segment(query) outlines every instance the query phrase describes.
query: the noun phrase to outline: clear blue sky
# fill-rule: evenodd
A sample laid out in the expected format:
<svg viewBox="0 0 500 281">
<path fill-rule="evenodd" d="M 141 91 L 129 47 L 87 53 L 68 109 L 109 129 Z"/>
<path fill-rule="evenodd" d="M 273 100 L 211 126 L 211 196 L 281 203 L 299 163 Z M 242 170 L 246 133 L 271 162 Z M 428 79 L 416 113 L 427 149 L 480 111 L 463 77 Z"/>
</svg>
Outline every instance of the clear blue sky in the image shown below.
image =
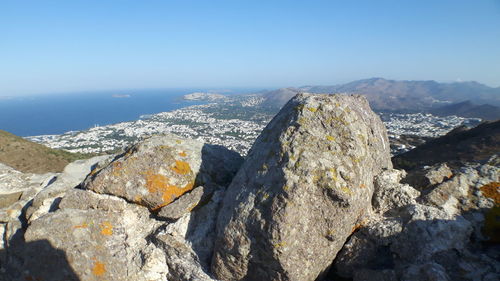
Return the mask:
<svg viewBox="0 0 500 281">
<path fill-rule="evenodd" d="M 209 87 L 275 87 L 341 83 L 363 78 L 376 77 L 411 80 L 429 79 L 449 82 L 457 80 L 475 80 L 491 86 L 500 86 L 500 0 L 358 1 L 278 1 L 238 0 L 222 1 L 214 0 L 192 1 L 116 0 L 12 1 L 0 0 L 0 95 L 17 95 L 43 93 L 135 88 Z"/>
</svg>

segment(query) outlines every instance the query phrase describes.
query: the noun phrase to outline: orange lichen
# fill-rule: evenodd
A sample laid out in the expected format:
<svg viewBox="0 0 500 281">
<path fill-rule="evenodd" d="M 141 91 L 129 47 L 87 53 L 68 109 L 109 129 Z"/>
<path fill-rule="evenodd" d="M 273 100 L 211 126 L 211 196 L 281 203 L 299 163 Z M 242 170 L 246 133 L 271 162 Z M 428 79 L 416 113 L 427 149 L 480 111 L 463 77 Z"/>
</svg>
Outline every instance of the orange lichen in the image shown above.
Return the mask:
<svg viewBox="0 0 500 281">
<path fill-rule="evenodd" d="M 184 157 L 185 157 L 188 155 L 183 151 L 179 153 L 179 156 Z"/>
<path fill-rule="evenodd" d="M 87 228 L 88 226 L 88 224 L 86 223 L 82 223 L 84 224 L 74 226 L 73 228 L 77 229 L 82 228 Z"/>
<path fill-rule="evenodd" d="M 500 204 L 500 182 L 492 182 L 485 185 L 480 188 L 481 191 L 484 196 L 490 198 L 494 200 L 495 204 Z"/>
<path fill-rule="evenodd" d="M 94 265 L 92 271 L 93 274 L 97 276 L 102 276 L 106 272 L 105 265 L 105 264 L 97 260 L 95 260 Z"/>
<path fill-rule="evenodd" d="M 361 188 L 366 188 L 366 185 L 365 184 L 361 184 L 360 187 Z"/>
<path fill-rule="evenodd" d="M 108 236 L 113 234 L 113 227 L 111 223 L 106 221 L 102 223 L 101 222 L 100 228 L 101 226 L 101 234 L 104 235 Z"/>
<path fill-rule="evenodd" d="M 162 175 L 148 172 L 146 174 L 146 186 L 150 193 L 161 193 L 163 202 L 162 204 L 152 209 L 154 210 L 158 209 L 171 203 L 177 198 L 188 191 L 192 190 L 194 186 L 194 181 L 190 182 L 183 187 L 178 186 L 170 184 L 168 178 Z"/>
<path fill-rule="evenodd" d="M 176 159 L 175 164 L 171 169 L 176 173 L 183 175 L 187 174 L 191 172 L 191 169 L 188 163 L 183 161 L 177 160 Z"/>
</svg>

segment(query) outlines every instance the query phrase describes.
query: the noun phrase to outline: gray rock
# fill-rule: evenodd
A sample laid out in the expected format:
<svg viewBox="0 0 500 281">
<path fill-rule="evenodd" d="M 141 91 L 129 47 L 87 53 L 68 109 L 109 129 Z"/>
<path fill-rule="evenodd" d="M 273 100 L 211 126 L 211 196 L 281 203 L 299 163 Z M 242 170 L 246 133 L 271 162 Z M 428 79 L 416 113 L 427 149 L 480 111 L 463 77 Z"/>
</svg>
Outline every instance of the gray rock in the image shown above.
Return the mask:
<svg viewBox="0 0 500 281">
<path fill-rule="evenodd" d="M 444 163 L 440 163 L 442 164 L 437 164 L 431 167 L 427 167 L 411 171 L 405 179 L 404 181 L 414 187 L 420 189 L 424 189 L 443 182 L 447 179 L 452 178 L 453 174 L 450 168 Z"/>
<path fill-rule="evenodd" d="M 187 246 L 184 240 L 179 240 L 169 234 L 162 234 L 155 236 L 155 243 L 164 250 L 167 257 L 166 261 L 169 267 L 168 280 L 177 281 L 215 281 L 203 269 L 197 256 L 191 248 Z"/>
<path fill-rule="evenodd" d="M 102 169 L 86 179 L 83 185 L 87 189 L 98 193 L 114 195 L 125 199 L 130 202 L 145 206 L 152 210 L 157 210 L 169 204 L 182 195 L 199 185 L 212 184 L 225 185 L 236 172 L 243 159 L 237 153 L 215 146 L 203 144 L 202 142 L 180 138 L 172 135 L 152 137 L 130 148 L 123 156 L 119 157 Z"/>
<path fill-rule="evenodd" d="M 15 272 L 10 271 L 14 278 L 38 278 L 45 280 L 145 280 L 147 276 L 155 276 L 147 270 L 153 268 L 154 261 L 148 261 L 146 257 L 155 257 L 153 250 L 148 251 L 146 238 L 161 224 L 149 218 L 150 214 L 146 208 L 127 203 L 122 199 L 105 196 L 82 190 L 70 190 L 61 203 L 61 209 L 34 220 L 28 227 L 24 236 L 25 240 L 23 251 L 24 264 L 21 270 L 17 271 L 21 276 L 15 276 Z"/>
<path fill-rule="evenodd" d="M 53 180 L 49 181 L 43 189 L 34 196 L 33 202 L 26 212 L 26 219 L 31 222 L 47 213 L 56 210 L 61 199 L 64 196 L 65 192 L 79 185 L 98 163 L 108 161 L 113 156 L 107 155 L 102 156 L 98 156 L 88 159 L 75 161 L 67 165 L 61 174 L 57 175 Z"/>
<path fill-rule="evenodd" d="M 217 223 L 217 237 L 212 266 L 215 277 L 224 280 L 314 280 L 325 272 L 355 226 L 370 209 L 374 178 L 382 169 L 391 167 L 388 141 L 384 125 L 370 109 L 367 100 L 360 96 L 300 94 L 291 100 L 266 127 L 253 146 L 246 161 L 228 188 Z"/>
<path fill-rule="evenodd" d="M 5 208 L 13 204 L 18 201 L 21 197 L 23 193 L 22 191 L 18 191 L 18 192 L 9 193 L 5 194 L 0 194 L 0 209 Z"/>
<path fill-rule="evenodd" d="M 407 184 L 402 184 L 398 182 L 404 177 L 404 171 L 389 169 L 391 170 L 386 170 L 376 177 L 375 182 L 375 188 L 372 203 L 375 211 L 381 213 L 385 213 L 389 211 L 396 212 L 403 207 L 410 204 L 416 203 L 416 198 L 420 197 L 420 192 Z"/>
<path fill-rule="evenodd" d="M 204 193 L 204 188 L 201 186 L 194 188 L 191 192 L 186 193 L 176 200 L 170 204 L 162 208 L 158 214 L 158 217 L 172 220 L 177 219 L 181 217 L 185 214 L 190 212 L 199 204 L 203 197 Z"/>
</svg>

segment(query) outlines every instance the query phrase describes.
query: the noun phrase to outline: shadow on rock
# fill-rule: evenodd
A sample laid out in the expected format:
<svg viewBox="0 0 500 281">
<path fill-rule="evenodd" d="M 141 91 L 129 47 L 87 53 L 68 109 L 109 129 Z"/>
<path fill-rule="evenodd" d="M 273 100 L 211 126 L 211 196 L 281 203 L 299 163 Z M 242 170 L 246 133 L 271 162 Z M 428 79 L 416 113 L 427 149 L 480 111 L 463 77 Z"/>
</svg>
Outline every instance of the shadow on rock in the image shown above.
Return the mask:
<svg viewBox="0 0 500 281">
<path fill-rule="evenodd" d="M 61 250 L 54 248 L 48 240 L 40 240 L 27 243 L 20 241 L 5 250 L 0 250 L 0 257 L 8 257 L 1 266 L 0 281 L 13 281 L 17 280 L 22 281 L 30 280 L 37 281 L 58 281 L 62 280 L 69 281 L 76 281 L 80 280 L 77 276 L 70 264 L 65 252 Z M 93 274 L 99 274 L 100 268 L 97 266 L 94 270 Z M 22 235 L 20 232 L 17 236 Z M 22 239 L 20 236 L 17 240 Z"/>
</svg>

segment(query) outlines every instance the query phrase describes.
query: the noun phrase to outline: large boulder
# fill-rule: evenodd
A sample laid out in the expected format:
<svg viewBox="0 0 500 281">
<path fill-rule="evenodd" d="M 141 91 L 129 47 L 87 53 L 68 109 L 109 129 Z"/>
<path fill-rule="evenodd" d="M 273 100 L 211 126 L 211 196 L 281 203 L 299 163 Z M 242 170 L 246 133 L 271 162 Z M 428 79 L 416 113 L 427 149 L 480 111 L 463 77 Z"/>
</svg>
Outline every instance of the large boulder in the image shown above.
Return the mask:
<svg viewBox="0 0 500 281">
<path fill-rule="evenodd" d="M 152 137 L 132 147 L 123 155 L 117 158 L 99 171 L 95 170 L 93 174 L 87 178 L 83 185 L 87 189 L 98 193 L 114 195 L 125 199 L 130 202 L 145 206 L 151 210 L 157 210 L 169 204 L 185 193 L 192 190 L 196 186 L 207 184 L 227 185 L 243 161 L 240 155 L 219 146 L 210 145 L 194 140 L 184 139 L 171 135 Z"/>
<path fill-rule="evenodd" d="M 217 222 L 217 237 L 212 264 L 213 274 L 220 280 L 314 280 L 327 270 L 348 237 L 370 210 L 374 178 L 385 168 L 391 168 L 389 145 L 385 127 L 377 115 L 372 112 L 365 98 L 360 96 L 299 94 L 287 103 L 256 140 L 245 162 L 227 190 Z"/>
</svg>

